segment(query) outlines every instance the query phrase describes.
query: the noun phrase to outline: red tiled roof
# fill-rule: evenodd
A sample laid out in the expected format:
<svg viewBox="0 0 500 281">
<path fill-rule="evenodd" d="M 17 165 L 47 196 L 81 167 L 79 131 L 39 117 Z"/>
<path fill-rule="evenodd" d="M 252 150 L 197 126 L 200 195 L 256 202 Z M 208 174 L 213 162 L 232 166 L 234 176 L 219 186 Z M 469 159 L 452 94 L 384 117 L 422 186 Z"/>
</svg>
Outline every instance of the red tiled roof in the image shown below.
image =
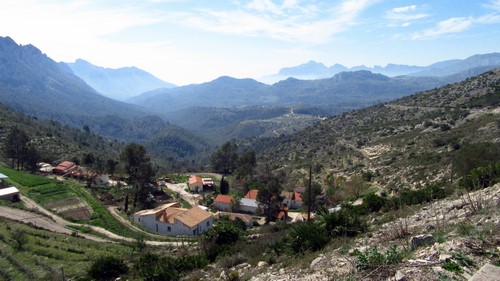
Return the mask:
<svg viewBox="0 0 500 281">
<path fill-rule="evenodd" d="M 257 198 L 257 197 L 259 190 L 255 189 L 251 189 L 253 190 L 248 191 L 246 195 L 245 194 L 244 198 L 252 199 L 256 200 Z"/>
<path fill-rule="evenodd" d="M 203 182 L 202 178 L 198 176 L 192 175 L 191 177 L 190 175 L 189 181 L 189 185 L 195 184 L 198 183 L 203 184 Z"/>
<path fill-rule="evenodd" d="M 232 202 L 232 196 L 228 195 L 224 195 L 220 194 L 215 198 L 214 202 L 227 204 L 231 204 Z"/>
<path fill-rule="evenodd" d="M 302 195 L 300 193 L 296 192 L 294 192 L 294 200 L 297 201 L 303 201 Z"/>
</svg>

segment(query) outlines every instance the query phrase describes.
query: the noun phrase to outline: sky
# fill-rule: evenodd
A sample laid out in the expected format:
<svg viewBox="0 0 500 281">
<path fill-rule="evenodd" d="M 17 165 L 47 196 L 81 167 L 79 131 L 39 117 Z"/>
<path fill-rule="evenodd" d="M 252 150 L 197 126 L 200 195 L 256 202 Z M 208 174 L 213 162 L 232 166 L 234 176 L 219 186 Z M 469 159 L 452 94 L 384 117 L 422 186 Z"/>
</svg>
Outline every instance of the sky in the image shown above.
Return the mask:
<svg viewBox="0 0 500 281">
<path fill-rule="evenodd" d="M 464 59 L 475 54 L 500 52 L 500 0 L 317 0 L 304 1 L 296 0 L 213 0 L 207 1 L 169 0 L 0 0 L 0 36 L 9 36 L 19 44 L 32 44 L 55 61 L 72 62 L 79 58 L 84 59 L 95 65 L 111 68 L 135 66 L 149 72 L 162 80 L 179 85 L 208 82 L 224 75 L 240 78 L 258 78 L 277 73 L 281 68 L 298 65 L 313 60 L 329 66 L 338 63 L 350 67 L 358 65 L 373 66 L 391 63 L 423 66 L 449 59 Z"/>
</svg>

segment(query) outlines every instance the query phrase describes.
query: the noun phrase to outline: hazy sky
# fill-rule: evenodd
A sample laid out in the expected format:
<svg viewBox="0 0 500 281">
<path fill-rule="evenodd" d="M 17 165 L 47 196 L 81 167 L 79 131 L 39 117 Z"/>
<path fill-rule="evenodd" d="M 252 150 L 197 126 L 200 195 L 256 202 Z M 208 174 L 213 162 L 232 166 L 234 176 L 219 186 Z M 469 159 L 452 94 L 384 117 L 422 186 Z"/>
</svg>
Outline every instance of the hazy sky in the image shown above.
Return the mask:
<svg viewBox="0 0 500 281">
<path fill-rule="evenodd" d="M 128 66 L 137 66 L 166 81 L 179 85 L 206 82 L 223 75 L 256 78 L 276 73 L 283 67 L 292 66 L 315 60 L 328 66 L 339 63 L 350 67 L 363 64 L 368 66 L 392 64 L 427 65 L 438 61 L 458 58 L 462 59 L 474 54 L 500 52 L 500 0 L 428 0 L 424 1 L 380 0 L 330 0 L 326 1 L 274 0 L 203 0 L 195 1 L 183 0 L 115 1 L 97 0 L 0 0 L 0 36 L 10 36 L 19 44 L 33 44 L 56 61 L 71 62 L 80 57 L 96 65 L 113 68 Z"/>
</svg>

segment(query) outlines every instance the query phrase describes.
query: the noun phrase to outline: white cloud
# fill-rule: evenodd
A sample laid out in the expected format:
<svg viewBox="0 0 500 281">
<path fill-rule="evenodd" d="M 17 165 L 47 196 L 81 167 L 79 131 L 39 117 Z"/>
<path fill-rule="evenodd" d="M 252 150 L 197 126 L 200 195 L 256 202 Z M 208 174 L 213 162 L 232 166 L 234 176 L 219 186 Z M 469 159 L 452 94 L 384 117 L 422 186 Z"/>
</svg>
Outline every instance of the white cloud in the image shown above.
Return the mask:
<svg viewBox="0 0 500 281">
<path fill-rule="evenodd" d="M 494 11 L 500 12 L 500 0 L 493 0 L 489 1 L 489 3 L 482 5 L 489 9 L 496 10 Z"/>
<path fill-rule="evenodd" d="M 436 27 L 419 32 L 413 34 L 412 38 L 413 40 L 428 39 L 432 39 L 451 34 L 459 33 L 469 29 L 475 25 L 482 24 L 493 24 L 500 23 L 500 14 L 488 14 L 478 17 L 469 17 L 451 18 L 442 21 L 438 23 Z"/>
<path fill-rule="evenodd" d="M 394 26 L 401 26 L 406 27 L 410 25 L 413 21 L 425 18 L 429 16 L 428 14 L 418 12 L 419 8 L 417 5 L 408 5 L 410 6 L 397 7 L 390 10 L 386 12 L 385 18 L 390 21 L 389 25 Z"/>
<path fill-rule="evenodd" d="M 430 29 L 414 34 L 413 37 L 414 40 L 435 38 L 438 37 L 449 34 L 461 32 L 471 27 L 474 22 L 473 18 L 467 17 L 463 17 L 459 18 L 452 18 L 439 22 L 435 28 Z"/>
<path fill-rule="evenodd" d="M 184 13 L 178 22 L 199 29 L 212 32 L 235 34 L 246 36 L 264 36 L 282 40 L 313 43 L 327 42 L 333 35 L 346 30 L 348 26 L 355 24 L 359 14 L 374 2 L 373 1 L 363 0 L 344 0 L 338 6 L 320 7 L 311 4 L 301 5 L 296 0 L 287 0 L 278 5 L 269 0 L 254 0 L 242 9 L 229 11 L 211 10 L 198 10 L 194 13 Z"/>
</svg>

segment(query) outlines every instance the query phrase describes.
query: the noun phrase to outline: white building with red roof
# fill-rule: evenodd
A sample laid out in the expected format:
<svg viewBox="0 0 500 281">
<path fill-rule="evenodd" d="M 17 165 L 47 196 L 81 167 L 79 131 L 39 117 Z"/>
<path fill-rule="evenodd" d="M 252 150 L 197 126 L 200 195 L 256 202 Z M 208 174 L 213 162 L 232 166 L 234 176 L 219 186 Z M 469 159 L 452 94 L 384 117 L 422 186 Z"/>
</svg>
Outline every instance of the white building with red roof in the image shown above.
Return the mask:
<svg viewBox="0 0 500 281">
<path fill-rule="evenodd" d="M 206 231 L 212 227 L 212 221 L 213 217 L 211 213 L 204 210 L 198 206 L 196 206 L 190 209 L 181 208 L 180 203 L 176 202 L 162 205 L 154 209 L 143 210 L 135 213 L 133 216 L 134 221 L 140 225 L 151 231 L 164 234 L 177 235 L 186 235 L 191 236 L 198 235 Z"/>
</svg>

